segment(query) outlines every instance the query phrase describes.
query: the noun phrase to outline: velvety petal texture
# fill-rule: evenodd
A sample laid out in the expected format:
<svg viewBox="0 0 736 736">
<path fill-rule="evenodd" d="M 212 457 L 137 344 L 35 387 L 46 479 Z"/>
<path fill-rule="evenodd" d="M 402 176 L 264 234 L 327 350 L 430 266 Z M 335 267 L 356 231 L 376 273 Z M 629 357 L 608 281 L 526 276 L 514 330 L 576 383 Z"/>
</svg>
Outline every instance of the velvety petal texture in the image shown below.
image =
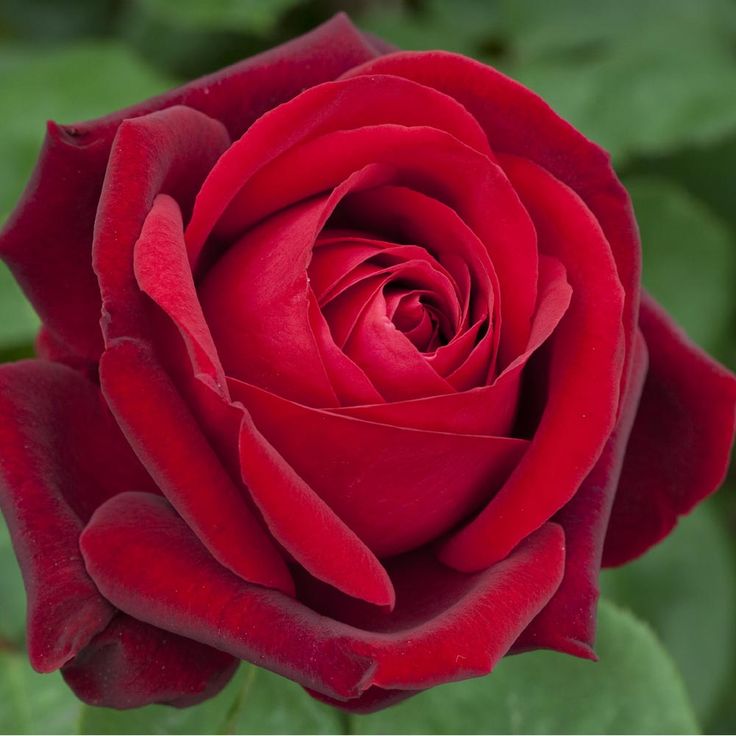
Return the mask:
<svg viewBox="0 0 736 736">
<path fill-rule="evenodd" d="M 365 628 L 325 616 L 278 592 L 247 584 L 218 564 L 162 498 L 147 494 L 121 494 L 99 510 L 81 537 L 81 547 L 89 571 L 104 594 L 130 615 L 266 666 L 328 696 L 349 701 L 374 685 L 385 688 L 420 689 L 446 680 L 449 667 L 455 679 L 487 673 L 558 586 L 564 565 L 564 542 L 560 528 L 550 524 L 527 541 L 505 562 L 473 577 L 451 572 L 424 556 L 407 558 L 395 576 L 405 595 L 398 596 L 404 603 L 392 617 L 372 614 L 360 622 L 374 627 Z M 431 593 L 423 581 L 434 572 L 437 577 Z"/>
<path fill-rule="evenodd" d="M 75 656 L 109 621 L 115 610 L 98 592 L 86 572 L 79 553 L 78 539 L 83 526 L 98 505 L 120 491 L 153 489 L 152 483 L 132 454 L 115 425 L 97 387 L 79 373 L 64 365 L 39 361 L 26 361 L 0 367 L 0 500 L 0 507 L 8 524 L 28 595 L 27 632 L 29 657 L 34 668 L 43 672 L 53 671 Z"/>
<path fill-rule="evenodd" d="M 108 626 L 89 643 L 77 656 L 62 669 L 63 678 L 80 699 L 89 704 L 123 709 L 139 707 L 153 702 L 182 707 L 194 705 L 216 694 L 228 681 L 237 668 L 238 660 L 228 654 L 171 633 L 118 613 Z"/>
<path fill-rule="evenodd" d="M 593 660 L 598 579 L 602 564 L 622 564 L 658 541 L 724 478 L 735 429 L 736 378 L 692 345 L 640 288 L 640 246 L 629 200 L 602 150 L 567 124 L 533 93 L 484 64 L 447 52 L 396 52 L 338 16 L 301 38 L 105 118 L 73 126 L 51 125 L 36 171 L 0 238 L 0 252 L 44 321 L 36 344 L 40 359 L 0 367 L 0 499 L 29 593 L 28 638 L 31 663 L 42 672 L 59 669 L 82 701 L 120 709 L 155 703 L 188 706 L 218 693 L 242 659 L 294 679 L 314 697 L 350 712 L 371 712 L 441 683 L 486 675 L 506 653 L 546 647 Z"/>
</svg>

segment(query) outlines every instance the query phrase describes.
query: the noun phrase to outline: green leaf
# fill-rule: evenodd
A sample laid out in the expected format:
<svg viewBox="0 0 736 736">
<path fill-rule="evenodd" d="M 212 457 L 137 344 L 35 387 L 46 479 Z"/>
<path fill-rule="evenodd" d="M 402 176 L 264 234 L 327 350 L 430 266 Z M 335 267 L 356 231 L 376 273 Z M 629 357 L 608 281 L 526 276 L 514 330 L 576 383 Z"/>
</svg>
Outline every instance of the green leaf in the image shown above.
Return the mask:
<svg viewBox="0 0 736 736">
<path fill-rule="evenodd" d="M 302 688 L 293 682 L 265 670 L 254 667 L 252 685 L 235 718 L 231 719 L 229 732 L 243 734 L 251 733 L 266 734 L 325 734 L 340 733 L 344 731 L 343 725 L 346 717 L 338 711 L 316 701 L 307 695 Z"/>
<path fill-rule="evenodd" d="M 733 623 L 736 618 L 736 570 L 726 532 L 715 515 L 713 505 L 707 505 L 682 519 L 672 535 L 637 561 L 618 569 L 605 571 L 603 577 L 603 591 L 609 598 L 629 607 L 654 628 L 682 672 L 698 716 L 705 722 L 722 691 L 736 652 L 736 637 Z"/>
<path fill-rule="evenodd" d="M 259 668 L 244 664 L 231 683 L 215 698 L 192 708 L 178 709 L 165 706 L 152 706 L 124 711 L 84 706 L 81 724 L 81 734 L 126 734 L 133 733 L 164 734 L 257 733 L 261 734 L 302 733 L 340 733 L 342 729 L 338 712 L 313 700 L 296 684 Z"/>
<path fill-rule="evenodd" d="M 0 28 L 9 35 L 43 41 L 65 39 L 70 39 L 81 35 L 106 33 L 111 30 L 114 20 L 116 0 L 64 0 L 63 4 L 57 0 L 4 0 L 0 6 Z"/>
<path fill-rule="evenodd" d="M 64 683 L 59 673 L 41 675 L 31 669 L 24 655 L 0 652 L 0 733 L 39 734 L 76 734 L 79 715 L 79 702 Z"/>
<path fill-rule="evenodd" d="M 449 3 L 444 0 L 428 0 L 416 9 L 410 4 L 393 3 L 389 4 L 374 3 L 358 18 L 360 27 L 376 34 L 403 49 L 442 49 L 477 57 L 484 48 L 497 41 L 499 26 L 498 3 L 487 0 L 459 0 Z"/>
<path fill-rule="evenodd" d="M 541 3 L 534 0 L 508 3 L 506 20 L 514 55 L 507 72 L 542 95 L 564 117 L 611 152 L 619 162 L 635 153 L 667 152 L 690 142 L 712 142 L 736 130 L 736 59 L 732 52 L 732 33 L 736 23 L 736 5 L 722 0 L 703 0 L 697 4 L 686 0 L 625 0 L 615 3 L 591 3 L 586 0 L 565 0 L 559 3 Z"/>
<path fill-rule="evenodd" d="M 0 122 L 0 212 L 9 212 L 19 196 L 30 174 L 42 141 L 47 119 L 53 119 L 65 123 L 83 120 L 105 114 L 158 93 L 170 86 L 169 81 L 153 72 L 121 45 L 111 42 L 94 42 L 57 49 L 29 46 L 6 46 L 0 49 L 0 107 L 3 111 Z"/>
<path fill-rule="evenodd" d="M 709 351 L 717 353 L 724 337 L 732 337 L 731 326 L 736 300 L 733 285 L 736 281 L 736 244 L 731 233 L 707 207 L 676 185 L 663 179 L 650 177 L 634 177 L 626 181 L 634 206 L 641 233 L 643 249 L 643 279 L 646 286 L 696 342 Z"/>
<path fill-rule="evenodd" d="M 0 321 L 0 352 L 5 350 L 32 343 L 39 327 L 39 320 L 33 309 L 23 294 L 6 266 L 0 261 L 0 313 L 3 317 Z"/>
<path fill-rule="evenodd" d="M 680 675 L 666 652 L 648 627 L 631 614 L 603 601 L 599 611 L 599 635 L 596 650 L 601 661 L 595 663 L 552 652 L 527 653 L 504 659 L 490 677 L 442 686 L 419 695 L 389 710 L 353 719 L 354 733 L 510 733 L 525 734 L 548 733 L 588 734 L 665 733 L 694 733 L 697 727 Z"/>
<path fill-rule="evenodd" d="M 22 646 L 25 633 L 25 592 L 18 564 L 13 551 L 7 526 L 1 513 L 0 515 L 0 602 L 2 613 L 0 617 L 0 650 Z"/>
<path fill-rule="evenodd" d="M 171 25 L 200 31 L 226 29 L 246 31 L 258 34 L 263 34 L 273 31 L 280 19 L 286 11 L 303 4 L 304 0 L 242 0 L 208 0 L 207 4 L 199 0 L 136 0 L 135 4 L 142 12 L 162 18 Z"/>
<path fill-rule="evenodd" d="M 204 2 L 197 0 L 135 0 L 126 5 L 120 24 L 121 34 L 131 44 L 152 64 L 170 74 L 190 78 L 212 71 L 245 58 L 307 30 L 313 24 L 307 19 L 307 27 L 291 27 L 283 21 L 291 11 L 305 0 L 218 0 Z M 324 18 L 317 17 L 312 20 L 314 25 Z"/>
</svg>

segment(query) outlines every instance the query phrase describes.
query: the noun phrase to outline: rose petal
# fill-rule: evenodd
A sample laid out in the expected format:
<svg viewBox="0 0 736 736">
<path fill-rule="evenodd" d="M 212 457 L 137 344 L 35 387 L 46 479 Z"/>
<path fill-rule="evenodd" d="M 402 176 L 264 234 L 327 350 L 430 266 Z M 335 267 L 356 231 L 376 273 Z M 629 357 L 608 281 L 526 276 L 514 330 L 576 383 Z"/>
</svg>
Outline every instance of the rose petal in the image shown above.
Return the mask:
<svg viewBox="0 0 736 736">
<path fill-rule="evenodd" d="M 383 167 L 367 166 L 348 177 L 327 197 L 322 197 L 288 208 L 251 231 L 224 254 L 207 274 L 200 289 L 201 304 L 228 375 L 258 384 L 303 402 L 323 406 L 334 406 L 338 401 L 311 325 L 307 267 L 316 237 L 337 204 L 350 191 L 385 180 L 387 173 Z"/>
<path fill-rule="evenodd" d="M 641 335 L 636 343 L 635 370 L 629 385 L 624 408 L 600 458 L 574 497 L 554 518 L 565 532 L 567 554 L 563 581 L 551 600 L 520 637 L 514 646 L 516 650 L 547 648 L 586 658 L 595 659 L 593 648 L 596 628 L 596 610 L 599 593 L 599 579 L 604 541 L 626 451 L 641 395 L 648 364 L 646 345 Z"/>
<path fill-rule="evenodd" d="M 503 324 L 502 365 L 506 364 L 522 351 L 527 340 L 536 297 L 537 267 L 536 236 L 532 222 L 501 168 L 487 156 L 445 131 L 430 127 L 381 124 L 329 133 L 296 145 L 263 167 L 242 184 L 238 195 L 215 230 L 218 238 L 227 239 L 245 231 L 255 223 L 293 203 L 316 196 L 337 186 L 354 172 L 374 163 L 393 168 L 396 173 L 388 183 L 414 189 L 453 208 L 486 247 L 498 277 L 500 287 L 501 320 Z M 228 155 L 249 139 L 245 135 L 220 161 L 203 187 L 203 193 L 214 186 L 215 174 L 229 160 Z"/>
<path fill-rule="evenodd" d="M 726 475 L 736 422 L 736 378 L 692 343 L 648 295 L 641 301 L 640 326 L 649 349 L 650 366 L 627 452 L 605 544 L 603 561 L 606 566 L 620 565 L 638 556 L 667 535 L 676 524 L 678 516 L 685 514 L 720 485 Z"/>
<path fill-rule="evenodd" d="M 186 344 L 194 372 L 208 374 L 215 383 L 225 390 L 225 379 L 219 357 L 199 302 L 186 254 L 181 211 L 175 200 L 167 195 L 158 195 L 154 201 L 153 206 L 145 220 L 134 250 L 134 272 L 138 285 L 169 317 L 177 327 Z"/>
<path fill-rule="evenodd" d="M 218 221 L 218 233 L 230 240 L 244 231 L 243 214 L 254 211 L 241 188 L 257 171 L 292 147 L 326 133 L 378 124 L 392 123 L 404 126 L 432 126 L 446 131 L 487 156 L 492 156 L 484 134 L 474 119 L 451 98 L 427 87 L 394 77 L 379 77 L 323 84 L 306 90 L 288 105 L 274 108 L 264 115 L 227 152 L 213 169 L 199 195 L 187 231 L 187 238 L 191 263 L 198 264 L 203 246 Z M 259 192 L 259 199 L 276 199 L 281 203 L 270 209 L 275 211 L 298 200 L 288 193 L 288 177 L 278 187 Z M 283 198 L 278 190 L 285 189 Z"/>
<path fill-rule="evenodd" d="M 265 111 L 293 97 L 307 87 L 335 78 L 342 72 L 383 52 L 363 35 L 341 13 L 314 30 L 294 40 L 161 95 L 102 118 L 69 127 L 49 123 L 46 140 L 33 175 L 18 206 L 0 234 L 0 252 L 50 331 L 82 357 L 97 360 L 103 345 L 99 328 L 100 294 L 91 265 L 91 249 L 93 225 L 113 138 L 120 122 L 182 103 L 224 123 L 234 140 Z"/>
<path fill-rule="evenodd" d="M 257 427 L 297 473 L 378 556 L 386 556 L 419 546 L 449 529 L 480 504 L 484 503 L 503 482 L 528 447 L 528 441 L 513 438 L 449 434 L 408 429 L 359 420 L 304 406 L 239 381 L 230 380 L 232 397 L 243 404 L 250 413 Z"/>
<path fill-rule="evenodd" d="M 111 618 L 114 610 L 100 595 L 86 572 L 78 550 L 78 539 L 84 523 L 98 505 L 119 491 L 153 488 L 150 480 L 126 445 L 107 410 L 96 386 L 67 366 L 39 361 L 25 361 L 0 367 L 0 413 L 5 420 L 0 424 L 0 501 L 22 571 L 28 598 L 28 652 L 32 666 L 42 672 L 55 670 L 75 655 Z"/>
<path fill-rule="evenodd" d="M 555 513 L 571 499 L 595 464 L 611 432 L 618 412 L 620 377 L 623 360 L 621 318 L 623 294 L 609 247 L 595 219 L 574 192 L 533 163 L 511 157 L 502 157 L 503 165 L 533 218 L 539 235 L 540 250 L 557 258 L 564 264 L 573 293 L 570 307 L 555 333 L 547 403 L 528 453 L 509 480 L 483 511 L 443 546 L 440 559 L 460 570 L 476 570 L 506 556 L 521 540 Z M 564 452 L 560 452 L 560 437 L 565 441 Z"/>
<path fill-rule="evenodd" d="M 463 392 L 414 400 L 371 405 L 341 407 L 331 410 L 335 413 L 385 424 L 439 432 L 487 435 L 506 435 L 510 433 L 515 414 L 522 370 L 531 356 L 552 334 L 568 309 L 572 291 L 567 281 L 565 269 L 560 262 L 550 256 L 540 256 L 539 300 L 528 345 L 523 353 L 510 364 L 492 385 Z"/>
<path fill-rule="evenodd" d="M 106 344 L 118 337 L 143 335 L 146 330 L 146 316 L 134 275 L 133 262 L 134 247 L 156 196 L 162 192 L 170 193 L 185 210 L 189 209 L 194 196 L 212 165 L 229 144 L 229 135 L 222 124 L 190 108 L 178 106 L 123 122 L 119 127 L 112 148 L 97 213 L 92 256 L 102 295 L 103 310 L 101 323 Z"/>
<path fill-rule="evenodd" d="M 296 473 L 258 430 L 249 417 L 245 416 L 241 427 L 240 444 L 242 475 L 272 534 L 289 553 L 313 575 L 347 594 L 381 606 L 394 607 L 395 593 L 387 573 L 378 560 L 356 535 Z"/>
<path fill-rule="evenodd" d="M 380 630 L 364 630 L 321 615 L 283 594 L 245 583 L 217 564 L 163 499 L 143 494 L 124 494 L 100 509 L 82 535 L 81 546 L 88 570 L 106 596 L 130 615 L 264 666 L 328 696 L 344 699 L 355 698 L 372 686 L 394 689 L 419 689 L 448 681 L 486 674 L 553 593 L 560 580 L 564 563 L 564 538 L 558 526 L 548 525 L 529 539 L 505 561 L 477 575 L 458 574 L 441 567 L 428 556 L 408 561 L 397 574 L 408 585 L 397 621 L 379 613 Z"/>
<path fill-rule="evenodd" d="M 94 706 L 121 709 L 135 708 L 155 703 L 160 703 L 183 707 L 194 705 L 215 695 L 225 686 L 237 668 L 238 661 L 228 654 L 142 622 L 119 613 L 105 629 L 92 640 L 62 671 L 65 681 L 82 701 Z"/>
<path fill-rule="evenodd" d="M 396 53 L 370 61 L 345 73 L 345 78 L 367 75 L 384 74 L 396 75 L 436 89 L 455 98 L 476 118 L 486 133 L 494 152 L 520 156 L 539 164 L 580 196 L 600 224 L 612 251 L 625 297 L 623 323 L 625 346 L 625 361 L 621 390 L 623 394 L 632 369 L 632 343 L 635 334 L 639 303 L 641 268 L 641 253 L 638 232 L 629 196 L 612 169 L 608 154 L 556 114 L 545 101 L 524 86 L 484 64 L 460 55 L 442 51 Z"/>
<path fill-rule="evenodd" d="M 140 343 L 130 340 L 118 340 L 102 356 L 100 367 L 102 391 L 126 438 L 159 487 L 218 561 L 245 579 L 288 592 L 292 590 L 290 574 L 279 552 L 248 506 L 244 490 L 234 484 L 174 386 L 151 353 Z"/>
</svg>

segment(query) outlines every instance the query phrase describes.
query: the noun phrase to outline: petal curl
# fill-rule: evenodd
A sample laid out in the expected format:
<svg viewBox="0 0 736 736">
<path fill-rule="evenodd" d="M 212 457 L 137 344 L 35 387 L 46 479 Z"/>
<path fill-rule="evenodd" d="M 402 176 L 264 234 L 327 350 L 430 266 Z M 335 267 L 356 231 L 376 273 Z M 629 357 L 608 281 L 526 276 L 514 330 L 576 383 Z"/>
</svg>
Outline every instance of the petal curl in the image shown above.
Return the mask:
<svg viewBox="0 0 736 736">
<path fill-rule="evenodd" d="M 144 222 L 142 230 L 134 249 L 134 274 L 139 286 L 164 312 L 176 326 L 185 344 L 195 374 L 203 373 L 209 376 L 215 384 L 225 390 L 225 378 L 218 354 L 199 302 L 186 254 L 181 210 L 175 200 L 167 195 L 158 195 L 154 201 L 153 205 Z"/>
<path fill-rule="evenodd" d="M 539 235 L 540 250 L 558 259 L 564 264 L 572 290 L 571 304 L 551 343 L 552 357 L 549 373 L 549 388 L 544 413 L 524 459 L 504 486 L 479 515 L 445 544 L 440 553 L 443 561 L 462 570 L 475 570 L 504 557 L 531 531 L 546 521 L 571 499 L 595 464 L 612 430 L 618 413 L 624 342 L 621 323 L 624 297 L 608 244 L 594 217 L 575 193 L 540 167 L 526 160 L 505 156 L 500 160 L 532 216 Z M 558 451 L 561 436 L 565 439 L 565 452 Z"/>
<path fill-rule="evenodd" d="M 540 648 L 548 648 L 584 658 L 595 659 L 593 648 L 596 630 L 596 611 L 599 594 L 599 580 L 604 542 L 631 432 L 641 396 L 648 365 L 647 348 L 640 332 L 635 347 L 634 370 L 617 424 L 595 466 L 573 498 L 553 519 L 565 532 L 567 552 L 564 579 L 552 599 L 524 632 L 514 646 L 517 651 Z"/>
<path fill-rule="evenodd" d="M 290 554 L 313 575 L 345 593 L 378 605 L 392 608 L 395 602 L 395 593 L 387 573 L 379 561 L 358 537 L 296 473 L 258 430 L 250 417 L 246 415 L 241 426 L 240 447 L 242 475 L 271 532 Z"/>
<path fill-rule="evenodd" d="M 370 61 L 345 73 L 346 79 L 362 75 L 387 74 L 396 75 L 436 89 L 458 100 L 478 121 L 486 133 L 494 153 L 522 157 L 539 165 L 579 195 L 600 225 L 611 248 L 625 296 L 623 323 L 625 346 L 625 364 L 621 376 L 621 391 L 625 392 L 632 368 L 633 350 L 640 296 L 641 251 L 637 226 L 628 194 L 612 169 L 609 155 L 555 113 L 547 103 L 532 91 L 489 66 L 461 55 L 443 51 L 396 53 Z"/>
<path fill-rule="evenodd" d="M 189 108 L 177 105 L 161 111 L 123 122 L 118 129 L 112 147 L 95 221 L 92 261 L 101 289 L 103 307 L 101 324 L 106 344 L 118 337 L 145 335 L 147 327 L 144 304 L 134 277 L 134 248 L 156 196 L 163 192 L 170 194 L 187 213 L 195 195 L 208 172 L 231 141 L 223 124 Z"/>
<path fill-rule="evenodd" d="M 564 565 L 564 538 L 558 526 L 548 525 L 530 537 L 506 561 L 471 576 L 447 570 L 427 555 L 408 559 L 395 572 L 399 587 L 404 586 L 395 618 L 380 613 L 373 620 L 375 629 L 361 628 L 325 616 L 278 592 L 251 585 L 231 574 L 211 557 L 163 499 L 144 494 L 124 494 L 99 510 L 82 535 L 81 546 L 87 568 L 105 595 L 129 615 L 219 649 L 272 670 L 325 695 L 344 700 L 355 698 L 372 686 L 390 689 L 421 689 L 444 682 L 487 674 L 558 586 Z"/>
<path fill-rule="evenodd" d="M 211 552 L 222 564 L 248 580 L 290 592 L 293 585 L 288 569 L 278 550 L 249 507 L 245 491 L 234 483 L 200 429 L 191 412 L 154 356 L 140 343 L 130 340 L 118 340 L 105 351 L 99 364 L 102 390 L 128 441 L 159 487 Z"/>
<path fill-rule="evenodd" d="M 690 341 L 651 297 L 645 296 L 641 305 L 640 326 L 649 349 L 650 367 L 626 456 L 605 545 L 603 563 L 607 566 L 620 565 L 640 555 L 667 535 L 675 525 L 678 517 L 689 512 L 695 505 L 719 487 L 727 471 L 736 422 L 736 377 L 712 359 Z"/>
<path fill-rule="evenodd" d="M 237 668 L 238 661 L 230 655 L 155 627 L 119 613 L 104 630 L 93 639 L 62 671 L 65 681 L 82 701 L 94 706 L 121 709 L 135 708 L 158 702 L 183 708 L 194 705 L 215 695 L 225 686 Z"/>
<path fill-rule="evenodd" d="M 242 403 L 250 413 L 257 427 L 296 472 L 378 556 L 393 555 L 435 539 L 488 499 L 501 485 L 526 451 L 529 442 L 515 438 L 430 432 L 375 423 L 301 405 L 240 381 L 230 380 L 233 399 Z"/>
</svg>

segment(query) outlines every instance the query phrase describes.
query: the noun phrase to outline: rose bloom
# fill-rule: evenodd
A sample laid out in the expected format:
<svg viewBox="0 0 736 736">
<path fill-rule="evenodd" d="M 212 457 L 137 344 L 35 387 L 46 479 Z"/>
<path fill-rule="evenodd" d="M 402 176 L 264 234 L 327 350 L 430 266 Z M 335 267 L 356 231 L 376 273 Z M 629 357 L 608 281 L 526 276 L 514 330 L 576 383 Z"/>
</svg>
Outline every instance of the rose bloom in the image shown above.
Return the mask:
<svg viewBox="0 0 736 736">
<path fill-rule="evenodd" d="M 640 246 L 628 196 L 610 168 L 608 157 L 525 88 L 483 64 L 448 52 L 395 52 L 339 16 L 299 39 L 108 117 L 72 126 L 51 125 L 35 172 L 0 241 L 0 251 L 42 319 L 37 358 L 0 367 L 0 497 L 28 592 L 28 657 L 41 673 L 59 669 L 82 701 L 121 708 L 159 702 L 188 706 L 216 694 L 243 659 L 297 681 L 318 699 L 355 711 L 375 710 L 439 683 L 484 675 L 507 653 L 544 647 L 592 659 L 599 569 L 633 559 L 659 540 L 724 478 L 734 429 L 736 379 L 690 343 L 640 287 Z"/>
</svg>

